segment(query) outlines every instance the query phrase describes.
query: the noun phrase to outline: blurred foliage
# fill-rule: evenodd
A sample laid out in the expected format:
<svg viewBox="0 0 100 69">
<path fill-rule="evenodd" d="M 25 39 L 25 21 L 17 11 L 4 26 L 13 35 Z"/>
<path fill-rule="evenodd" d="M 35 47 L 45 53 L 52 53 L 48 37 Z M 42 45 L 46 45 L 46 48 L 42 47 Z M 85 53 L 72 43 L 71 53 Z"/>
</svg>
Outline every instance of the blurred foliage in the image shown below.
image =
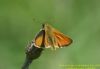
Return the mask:
<svg viewBox="0 0 100 69">
<path fill-rule="evenodd" d="M 24 53 L 26 45 L 27 47 L 28 42 L 32 40 L 41 27 L 41 24 L 45 22 L 47 22 L 53 26 L 54 27 L 71 37 L 73 39 L 73 43 L 68 47 L 60 48 L 62 49 L 58 49 L 55 51 L 50 50 L 52 49 L 46 49 L 42 54 L 40 58 L 34 61 L 31 65 L 30 69 L 64 69 L 64 68 L 59 66 L 59 65 L 76 64 L 100 64 L 100 53 L 99 55 L 100 49 L 100 0 L 0 0 L 0 69 L 20 69 L 24 61 L 25 57 L 25 53 Z"/>
</svg>

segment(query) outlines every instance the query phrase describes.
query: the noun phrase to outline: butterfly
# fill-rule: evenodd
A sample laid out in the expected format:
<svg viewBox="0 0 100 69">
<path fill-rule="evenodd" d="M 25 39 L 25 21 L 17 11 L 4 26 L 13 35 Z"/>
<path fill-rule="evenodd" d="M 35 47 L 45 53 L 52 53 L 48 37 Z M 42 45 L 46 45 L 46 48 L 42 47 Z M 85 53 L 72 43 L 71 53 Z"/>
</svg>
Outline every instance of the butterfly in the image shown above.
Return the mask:
<svg viewBox="0 0 100 69">
<path fill-rule="evenodd" d="M 52 25 L 47 24 L 43 24 L 42 27 L 42 28 L 39 33 L 38 33 L 33 41 L 34 46 L 40 48 L 54 48 L 52 49 L 60 48 L 70 45 L 72 43 L 72 39 L 60 32 L 51 26 Z"/>
</svg>

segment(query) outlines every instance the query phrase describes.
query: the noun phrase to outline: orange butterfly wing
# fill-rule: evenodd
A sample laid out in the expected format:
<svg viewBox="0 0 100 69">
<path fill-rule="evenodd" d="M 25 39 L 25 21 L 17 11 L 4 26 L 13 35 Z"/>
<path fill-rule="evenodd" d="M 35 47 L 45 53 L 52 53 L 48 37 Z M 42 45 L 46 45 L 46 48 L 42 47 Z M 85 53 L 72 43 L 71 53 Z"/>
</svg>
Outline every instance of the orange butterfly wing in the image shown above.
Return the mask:
<svg viewBox="0 0 100 69">
<path fill-rule="evenodd" d="M 67 46 L 72 43 L 72 39 L 71 39 L 67 36 L 66 36 L 62 33 L 57 30 L 51 26 L 47 24 L 45 26 L 45 47 L 47 48 L 52 47 L 57 48 Z"/>
<path fill-rule="evenodd" d="M 44 42 L 44 30 L 41 30 L 36 36 L 34 41 L 35 45 L 35 46 L 40 48 L 42 44 L 43 46 Z"/>
<path fill-rule="evenodd" d="M 54 29 L 53 34 L 54 32 L 54 36 L 59 47 L 67 46 L 72 43 L 72 39 L 71 39 L 60 32 Z"/>
<path fill-rule="evenodd" d="M 46 48 L 50 48 L 51 46 L 51 42 L 50 42 L 47 34 L 45 32 L 45 40 L 44 44 Z"/>
</svg>

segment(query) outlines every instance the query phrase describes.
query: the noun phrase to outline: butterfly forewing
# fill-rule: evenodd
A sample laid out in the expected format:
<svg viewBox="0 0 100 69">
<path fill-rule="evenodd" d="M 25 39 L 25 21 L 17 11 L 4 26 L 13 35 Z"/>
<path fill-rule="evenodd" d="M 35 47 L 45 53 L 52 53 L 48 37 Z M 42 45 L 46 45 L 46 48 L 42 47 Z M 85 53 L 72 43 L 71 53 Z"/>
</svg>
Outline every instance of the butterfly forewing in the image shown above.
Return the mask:
<svg viewBox="0 0 100 69">
<path fill-rule="evenodd" d="M 54 35 L 58 44 L 59 47 L 68 46 L 70 43 L 71 45 L 72 40 L 67 36 L 66 36 L 62 33 L 56 30 L 52 31 L 54 32 Z"/>
<path fill-rule="evenodd" d="M 34 42 L 35 42 L 35 46 L 40 48 L 43 42 L 44 36 L 43 38 L 44 34 L 43 30 L 41 30 L 36 36 Z"/>
<path fill-rule="evenodd" d="M 47 48 L 51 47 L 51 43 L 48 38 L 48 36 L 49 35 L 45 34 L 45 43 L 44 41 L 45 45 L 46 49 Z"/>
</svg>

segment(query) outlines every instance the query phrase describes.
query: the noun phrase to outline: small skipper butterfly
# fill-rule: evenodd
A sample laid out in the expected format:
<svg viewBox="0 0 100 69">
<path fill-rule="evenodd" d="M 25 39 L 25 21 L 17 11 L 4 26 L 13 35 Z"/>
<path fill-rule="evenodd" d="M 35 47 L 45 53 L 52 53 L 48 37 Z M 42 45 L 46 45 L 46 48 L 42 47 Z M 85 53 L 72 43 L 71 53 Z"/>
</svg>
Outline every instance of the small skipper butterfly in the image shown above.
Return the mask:
<svg viewBox="0 0 100 69">
<path fill-rule="evenodd" d="M 72 43 L 72 39 L 67 36 L 66 36 L 62 33 L 57 30 L 48 24 L 44 24 L 43 23 L 42 28 L 39 33 L 38 33 L 33 41 L 35 47 L 42 48 L 50 48 L 51 47 L 55 49 L 58 48 L 64 47 L 70 45 Z"/>
</svg>

